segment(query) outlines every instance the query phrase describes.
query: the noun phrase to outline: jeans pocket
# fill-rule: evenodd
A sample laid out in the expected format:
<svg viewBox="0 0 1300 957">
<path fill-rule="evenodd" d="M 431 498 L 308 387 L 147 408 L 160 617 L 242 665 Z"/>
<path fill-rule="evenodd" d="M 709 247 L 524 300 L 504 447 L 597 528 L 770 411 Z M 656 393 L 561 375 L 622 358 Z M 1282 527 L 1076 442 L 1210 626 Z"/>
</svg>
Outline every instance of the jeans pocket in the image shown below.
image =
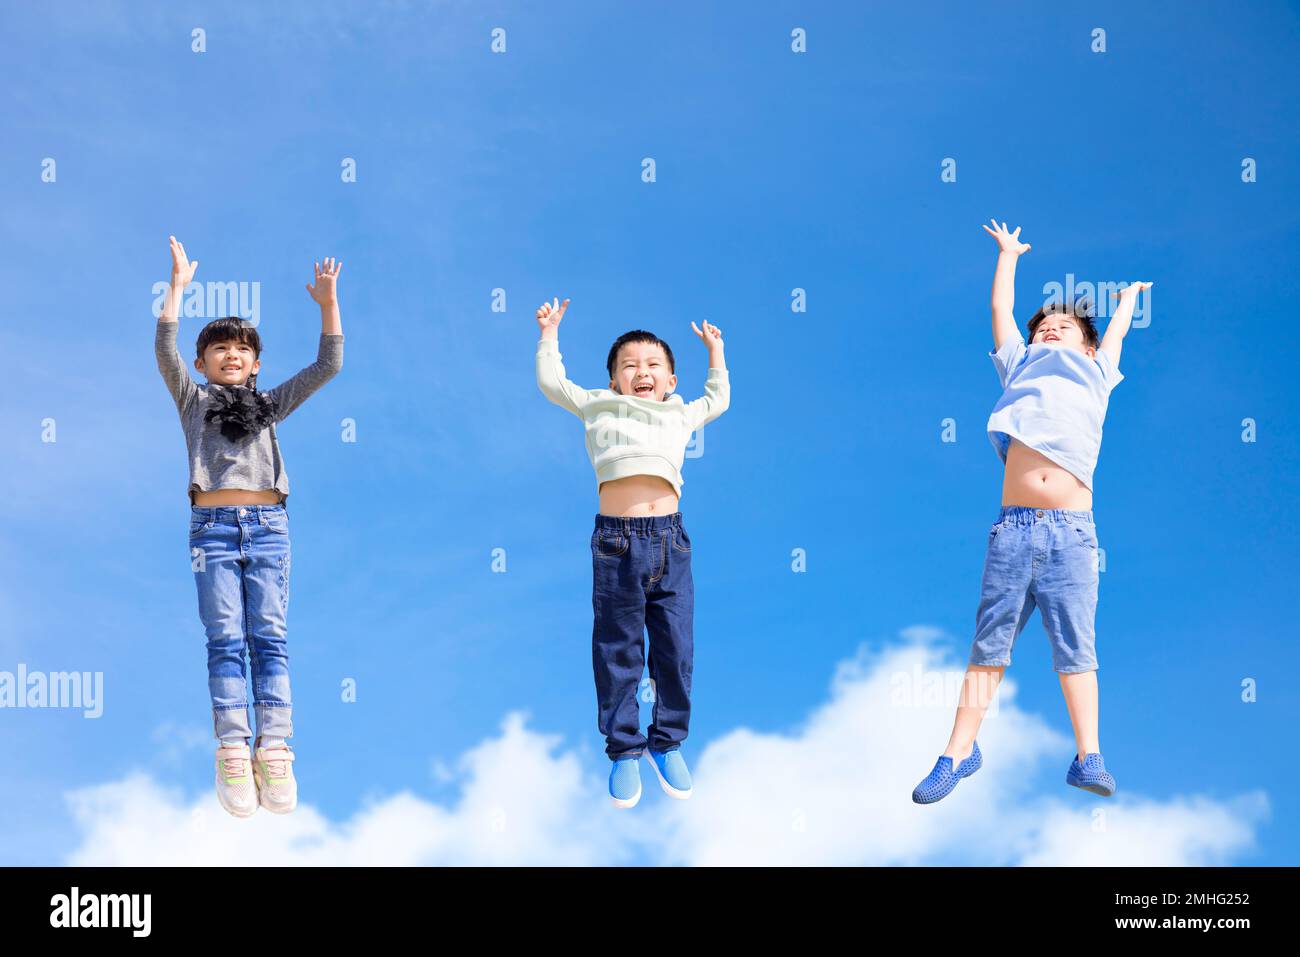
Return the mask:
<svg viewBox="0 0 1300 957">
<path fill-rule="evenodd" d="M 289 534 L 288 522 L 286 517 L 279 515 L 274 515 L 265 519 L 265 524 L 271 531 L 285 535 Z"/>
<path fill-rule="evenodd" d="M 687 553 L 691 552 L 691 543 L 688 534 L 683 526 L 678 525 L 673 528 L 672 542 L 673 546 L 677 551 Z"/>
<path fill-rule="evenodd" d="M 1081 545 L 1091 550 L 1096 550 L 1098 546 L 1095 527 L 1076 523 L 1072 523 L 1075 535 L 1075 540 Z"/>
<path fill-rule="evenodd" d="M 610 529 L 600 529 L 593 535 L 592 542 L 593 551 L 600 557 L 618 557 L 624 554 L 628 549 L 630 540 L 620 532 Z"/>
</svg>

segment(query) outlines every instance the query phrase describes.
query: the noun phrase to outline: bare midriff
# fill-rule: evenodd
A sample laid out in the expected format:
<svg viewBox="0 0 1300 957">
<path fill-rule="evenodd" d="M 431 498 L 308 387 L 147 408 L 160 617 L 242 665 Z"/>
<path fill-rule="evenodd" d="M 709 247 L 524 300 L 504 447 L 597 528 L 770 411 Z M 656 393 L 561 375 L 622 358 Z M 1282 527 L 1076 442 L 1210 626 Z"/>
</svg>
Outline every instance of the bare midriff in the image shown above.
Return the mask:
<svg viewBox="0 0 1300 957">
<path fill-rule="evenodd" d="M 600 514 L 624 517 L 670 515 L 678 510 L 679 499 L 671 484 L 659 476 L 635 475 L 601 483 L 598 490 Z"/>
<path fill-rule="evenodd" d="M 193 505 L 205 507 L 239 505 L 272 505 L 280 503 L 280 493 L 275 490 L 218 489 L 209 491 L 198 491 L 193 493 Z"/>
<path fill-rule="evenodd" d="M 1002 505 L 1049 509 L 1086 510 L 1092 509 L 1092 492 L 1070 472 L 1012 437 L 1009 445 L 1005 467 L 1002 500 Z"/>
</svg>

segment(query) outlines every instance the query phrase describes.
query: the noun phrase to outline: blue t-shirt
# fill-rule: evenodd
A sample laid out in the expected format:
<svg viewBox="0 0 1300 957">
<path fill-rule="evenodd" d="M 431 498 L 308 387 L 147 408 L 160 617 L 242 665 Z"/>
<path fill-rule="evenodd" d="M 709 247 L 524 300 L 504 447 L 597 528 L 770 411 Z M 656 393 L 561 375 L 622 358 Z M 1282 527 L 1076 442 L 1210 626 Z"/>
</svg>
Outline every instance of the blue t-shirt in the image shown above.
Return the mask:
<svg viewBox="0 0 1300 957">
<path fill-rule="evenodd" d="M 1069 347 L 1037 343 L 1027 345 L 1017 328 L 1016 335 L 1007 339 L 998 350 L 989 353 L 997 368 L 1004 390 L 987 423 L 988 436 L 1004 464 L 1012 437 L 1074 474 L 1091 491 L 1110 391 L 1124 378 L 1109 355 L 1097 349 L 1094 359 Z"/>
</svg>

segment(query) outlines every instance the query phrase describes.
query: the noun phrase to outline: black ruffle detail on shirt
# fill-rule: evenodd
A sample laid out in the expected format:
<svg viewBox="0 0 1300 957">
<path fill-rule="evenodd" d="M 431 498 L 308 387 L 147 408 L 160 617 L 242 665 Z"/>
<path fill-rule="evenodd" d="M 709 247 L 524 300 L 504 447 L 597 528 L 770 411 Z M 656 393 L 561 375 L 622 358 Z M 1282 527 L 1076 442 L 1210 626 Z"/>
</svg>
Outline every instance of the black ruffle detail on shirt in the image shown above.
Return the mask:
<svg viewBox="0 0 1300 957">
<path fill-rule="evenodd" d="M 231 441 L 238 441 L 267 427 L 275 421 L 276 406 L 274 400 L 267 395 L 244 386 L 232 386 L 212 385 L 209 391 L 214 405 L 205 414 L 205 421 L 219 423 L 221 434 Z"/>
</svg>

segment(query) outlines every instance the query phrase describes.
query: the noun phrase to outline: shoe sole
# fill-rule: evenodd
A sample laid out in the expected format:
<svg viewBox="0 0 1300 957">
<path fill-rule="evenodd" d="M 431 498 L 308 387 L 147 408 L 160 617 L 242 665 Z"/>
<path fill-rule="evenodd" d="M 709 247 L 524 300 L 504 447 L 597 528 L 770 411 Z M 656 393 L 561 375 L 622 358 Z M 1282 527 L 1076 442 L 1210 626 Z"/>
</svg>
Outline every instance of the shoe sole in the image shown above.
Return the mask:
<svg viewBox="0 0 1300 957">
<path fill-rule="evenodd" d="M 1101 785 L 1093 784 L 1085 784 L 1072 781 L 1068 779 L 1066 783 L 1079 789 L 1087 791 L 1102 797 L 1110 797 L 1115 793 L 1115 789 L 1109 789 Z"/>
<path fill-rule="evenodd" d="M 689 789 L 683 790 L 675 789 L 667 782 L 652 756 L 650 762 L 661 784 L 662 789 L 671 797 L 678 799 L 684 800 L 689 798 L 693 792 L 693 787 Z"/>
</svg>

